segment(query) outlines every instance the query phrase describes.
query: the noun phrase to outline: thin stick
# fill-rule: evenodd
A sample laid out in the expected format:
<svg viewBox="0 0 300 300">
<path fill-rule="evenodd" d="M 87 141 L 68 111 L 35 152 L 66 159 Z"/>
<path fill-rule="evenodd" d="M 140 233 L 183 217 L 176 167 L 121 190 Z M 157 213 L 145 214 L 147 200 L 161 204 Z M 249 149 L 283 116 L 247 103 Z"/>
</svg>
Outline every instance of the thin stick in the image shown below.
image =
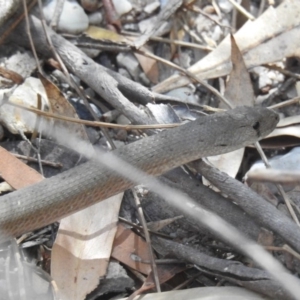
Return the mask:
<svg viewBox="0 0 300 300">
<path fill-rule="evenodd" d="M 143 227 L 135 223 L 133 223 L 121 217 L 119 217 L 119 221 L 130 226 L 139 230 L 143 230 Z M 166 239 L 173 239 L 170 236 L 165 234 L 148 229 L 148 232 L 154 235 L 162 237 Z"/>
<path fill-rule="evenodd" d="M 95 120 L 99 120 L 96 114 L 91 107 L 87 99 L 70 75 L 63 61 L 53 45 L 52 41 L 47 31 L 45 19 L 43 11 L 42 4 L 41 0 L 38 0 L 41 16 L 41 20 L 44 32 L 48 43 L 55 57 L 59 63 L 65 76 L 66 76 L 67 82 L 73 87 L 83 100 L 86 107 Z M 113 141 L 110 136 L 105 127 L 103 129 L 101 126 L 102 132 L 103 134 L 106 139 L 108 147 L 112 149 L 116 148 Z"/>
<path fill-rule="evenodd" d="M 18 25 L 23 19 L 25 15 L 23 12 L 14 22 L 15 23 L 11 24 L 9 28 L 4 32 L 0 38 L 0 45 L 4 43 L 5 40 L 9 35 Z M 28 6 L 28 11 L 30 11 L 33 7 L 36 4 L 37 0 L 33 0 Z"/>
<path fill-rule="evenodd" d="M 23 0 L 23 4 L 25 17 L 26 23 L 26 32 L 28 36 L 31 48 L 32 51 L 35 58 L 36 64 L 38 69 L 41 74 L 42 72 L 41 67 L 39 62 L 37 54 L 32 37 L 30 29 L 30 26 L 28 13 L 26 1 L 27 0 Z"/>
<path fill-rule="evenodd" d="M 56 3 L 56 4 L 53 16 L 51 21 L 50 25 L 51 29 L 52 27 L 56 32 L 59 21 L 60 18 L 62 13 L 65 1 L 66 0 L 58 0 Z"/>
<path fill-rule="evenodd" d="M 283 251 L 288 253 L 292 255 L 297 259 L 300 260 L 300 254 L 287 245 L 286 244 L 281 247 L 271 246 L 266 246 L 265 249 L 269 251 Z"/>
<path fill-rule="evenodd" d="M 157 266 L 155 262 L 155 258 L 152 249 L 150 235 L 147 226 L 142 207 L 138 196 L 136 192 L 133 187 L 132 190 L 131 188 L 133 194 L 135 203 L 139 216 L 143 229 L 143 230 L 148 248 L 149 256 L 151 262 L 151 266 L 155 285 L 156 287 L 157 292 L 161 292 L 157 268 Z"/>
<path fill-rule="evenodd" d="M 274 65 L 264 64 L 262 66 L 271 70 L 274 70 L 279 72 L 287 76 L 292 77 L 298 80 L 300 80 L 300 75 L 296 73 L 288 71 L 288 70 L 283 69 L 280 67 Z"/>
<path fill-rule="evenodd" d="M 228 29 L 232 30 L 231 26 L 225 25 L 214 19 L 208 14 L 206 13 L 198 7 L 194 5 L 193 5 L 189 8 L 193 11 L 197 13 L 201 14 L 210 20 L 215 23 L 219 26 L 225 28 L 230 28 Z"/>
<path fill-rule="evenodd" d="M 159 57 L 147 51 L 141 50 L 134 50 L 138 53 L 147 57 L 149 57 L 165 64 L 184 73 L 184 74 L 192 79 L 205 87 L 226 104 L 228 107 L 233 108 L 232 104 L 222 95 L 221 96 L 220 92 L 204 81 L 200 79 L 188 70 L 184 69 L 173 63 L 169 61 Z"/>
<path fill-rule="evenodd" d="M 296 97 L 292 99 L 288 100 L 285 101 L 274 105 L 269 106 L 268 108 L 271 109 L 276 109 L 284 107 L 295 104 L 299 104 L 300 100 L 300 96 L 298 97 Z"/>
<path fill-rule="evenodd" d="M 32 162 L 38 162 L 38 159 L 31 157 L 27 156 L 14 153 L 11 154 L 20 159 L 22 159 Z M 50 166 L 56 168 L 62 168 L 62 164 L 61 163 L 57 163 L 45 160 L 41 160 L 41 163 L 44 165 Z"/>
<path fill-rule="evenodd" d="M 177 45 L 180 46 L 198 49 L 209 51 L 215 50 L 212 47 L 200 45 L 195 43 L 181 41 L 176 39 L 169 39 L 161 37 L 154 36 L 149 38 L 150 41 L 155 41 L 160 42 Z M 138 36 L 140 35 L 132 32 L 125 31 L 121 31 L 122 34 L 129 36 Z"/>
<path fill-rule="evenodd" d="M 255 21 L 255 17 L 246 10 L 239 4 L 236 1 L 232 0 L 228 0 L 239 12 L 249 19 L 253 21 L 254 19 Z"/>
<path fill-rule="evenodd" d="M 265 7 L 266 1 L 265 0 L 261 0 L 259 8 L 257 15 L 258 18 L 263 12 Z"/>
<path fill-rule="evenodd" d="M 296 214 L 291 204 L 291 202 L 289 198 L 285 192 L 282 186 L 283 185 L 276 183 L 278 184 L 275 184 L 278 190 L 284 199 L 286 205 L 293 219 L 298 226 L 300 226 L 300 224 Z M 261 157 L 266 167 L 267 168 L 271 168 L 271 166 L 268 161 L 267 158 L 260 145 L 258 141 L 257 143 L 256 141 L 255 146 Z"/>
<path fill-rule="evenodd" d="M 114 128 L 128 130 L 139 130 L 150 129 L 169 128 L 173 128 L 178 126 L 182 124 L 177 123 L 171 124 L 164 124 L 142 125 L 123 125 L 108 123 L 97 121 L 92 121 L 77 119 L 60 115 L 55 114 L 48 112 L 42 111 L 35 108 L 23 106 L 24 105 L 16 104 L 11 102 L 7 102 L 7 104 L 26 110 L 37 114 L 43 116 L 69 122 L 81 124 L 93 127 L 99 127 Z"/>
</svg>

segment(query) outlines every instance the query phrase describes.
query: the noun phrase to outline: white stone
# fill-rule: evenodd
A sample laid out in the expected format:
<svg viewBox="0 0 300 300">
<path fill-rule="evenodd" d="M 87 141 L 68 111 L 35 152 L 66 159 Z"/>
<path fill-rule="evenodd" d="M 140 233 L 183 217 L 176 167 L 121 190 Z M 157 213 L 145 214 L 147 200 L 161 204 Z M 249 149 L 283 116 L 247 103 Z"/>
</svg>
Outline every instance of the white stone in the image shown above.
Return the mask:
<svg viewBox="0 0 300 300">
<path fill-rule="evenodd" d="M 100 25 L 103 20 L 103 18 L 102 14 L 98 11 L 91 13 L 88 15 L 89 20 L 89 24 L 92 25 Z"/>
<path fill-rule="evenodd" d="M 18 51 L 11 56 L 9 58 L 5 59 L 5 67 L 10 70 L 17 72 L 20 75 L 25 78 L 29 77 L 36 68 L 36 61 L 33 56 L 31 52 L 27 51 L 23 52 L 22 53 Z"/>
<path fill-rule="evenodd" d="M 233 5 L 227 0 L 219 0 L 217 1 L 220 8 L 224 13 L 230 13 L 232 11 L 233 7 Z"/>
<path fill-rule="evenodd" d="M 131 3 L 127 0 L 112 0 L 113 4 L 117 14 L 120 16 L 127 13 L 131 11 L 132 9 L 133 8 Z"/>
<path fill-rule="evenodd" d="M 175 89 L 174 89 L 166 93 L 166 95 L 180 99 L 185 102 L 189 103 L 193 103 L 198 104 L 198 100 L 196 96 L 195 95 L 195 91 L 192 86 L 187 86 Z"/>
<path fill-rule="evenodd" d="M 259 85 L 259 89 L 262 89 L 267 86 L 272 86 L 272 80 L 269 78 L 268 73 L 266 70 L 263 72 L 262 72 L 259 78 L 258 85 Z"/>
<path fill-rule="evenodd" d="M 293 171 L 300 171 L 300 147 L 295 147 L 289 152 L 283 155 L 278 155 L 268 160 L 272 169 L 278 170 Z M 264 164 L 261 160 L 256 162 L 255 162 L 245 176 L 245 179 L 249 178 L 248 177 L 248 173 L 259 170 L 263 170 L 266 169 L 266 168 Z"/>
<path fill-rule="evenodd" d="M 20 132 L 27 133 L 32 133 L 35 127 L 37 120 L 36 114 L 7 104 L 5 104 L 0 107 L 0 121 L 11 133 L 16 134 Z M 24 83 L 16 88 L 9 97 L 9 101 L 14 103 L 29 107 L 37 107 L 37 94 L 41 94 L 42 106 L 42 110 L 48 105 L 48 99 L 44 88 L 40 80 L 36 78 L 30 77 L 24 81 Z M 4 95 L 0 95 L 0 99 L 1 97 Z"/>
<path fill-rule="evenodd" d="M 58 30 L 62 32 L 73 34 L 77 34 L 81 33 L 87 29 L 89 24 L 89 19 L 81 6 L 76 2 L 65 1 L 64 3 L 63 10 L 60 17 L 58 24 Z M 47 4 L 43 9 L 44 14 L 47 22 L 51 22 L 54 13 L 57 0 L 53 0 Z"/>
<path fill-rule="evenodd" d="M 119 53 L 116 58 L 117 62 L 119 66 L 125 68 L 129 73 L 135 81 L 137 81 L 141 72 L 141 67 L 140 69 L 139 63 L 136 58 L 133 54 L 128 52 L 129 53 Z"/>
<path fill-rule="evenodd" d="M 145 6 L 144 11 L 146 13 L 150 15 L 151 14 L 157 9 L 160 7 L 160 3 L 159 1 L 155 1 Z"/>
</svg>

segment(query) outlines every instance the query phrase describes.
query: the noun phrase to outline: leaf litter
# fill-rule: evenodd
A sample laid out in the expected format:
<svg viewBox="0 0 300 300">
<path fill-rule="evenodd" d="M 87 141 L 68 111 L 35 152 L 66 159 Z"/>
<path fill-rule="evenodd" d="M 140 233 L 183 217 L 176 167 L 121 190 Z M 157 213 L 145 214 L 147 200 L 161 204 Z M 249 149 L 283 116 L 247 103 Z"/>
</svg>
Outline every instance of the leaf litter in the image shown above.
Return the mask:
<svg viewBox="0 0 300 300">
<path fill-rule="evenodd" d="M 276 81 L 274 73 L 266 72 L 270 79 L 257 89 L 257 77 L 263 78 L 261 71 L 251 72 L 252 68 L 272 63 L 282 63 L 284 68 L 291 68 L 295 73 L 299 72 L 297 68 L 300 5 L 295 1 L 287 0 L 276 6 L 269 5 L 262 14 L 253 21 L 248 21 L 231 37 L 225 37 L 231 20 L 228 13 L 233 10 L 219 1 L 203 4 L 196 1 L 177 2 L 172 8 L 171 1 L 167 1 L 168 5 L 147 15 L 149 10 L 139 4 L 130 3 L 135 7 L 121 17 L 113 13 L 113 6 L 105 5 L 105 11 L 101 6 L 96 8 L 101 14 L 110 13 L 113 17 L 106 24 L 111 31 L 103 31 L 104 22 L 88 29 L 80 36 L 64 36 L 76 45 L 89 53 L 98 62 L 126 77 L 152 89 L 149 93 L 135 86 L 136 94 L 132 97 L 131 81 L 118 81 L 119 88 L 126 97 L 134 99 L 145 98 L 149 103 L 163 95 L 158 96 L 155 92 L 163 93 L 188 84 L 194 84 L 194 97 L 200 105 L 225 108 L 219 100 L 193 79 L 174 72 L 171 68 L 143 55 L 141 51 L 146 50 L 171 60 L 218 88 L 230 102 L 234 106 L 244 105 L 253 106 L 258 104 L 258 98 L 272 89 L 279 90 L 280 79 L 286 81 L 287 75 Z M 141 257 L 147 253 L 140 231 L 134 233 L 130 228 L 122 229 L 129 234 L 123 241 L 119 238 L 116 225 L 122 196 L 118 195 L 116 200 L 107 200 L 99 204 L 99 208 L 76 214 L 62 221 L 51 257 L 52 275 L 56 282 L 60 294 L 68 298 L 79 299 L 95 299 L 90 292 L 100 283 L 105 285 L 105 275 L 111 257 L 122 263 L 129 275 L 132 269 L 149 277 L 142 279 L 136 274 L 130 275 L 141 280 L 138 285 L 126 287 L 136 291 L 133 296 L 155 287 L 148 258 L 145 271 L 141 271 L 135 262 L 137 257 Z M 248 264 L 247 258 L 238 256 L 234 249 L 220 250 L 227 248 L 225 244 L 210 234 L 200 237 L 191 226 L 189 220 L 185 220 L 189 231 L 176 228 L 173 223 L 161 229 L 165 234 L 193 247 L 204 246 L 199 251 L 207 251 L 212 259 L 216 256 Z M 42 76 L 42 81 L 46 84 L 50 110 L 63 115 L 76 117 L 75 111 L 67 100 L 76 100 L 75 106 L 78 114 L 87 114 L 81 106 L 80 99 L 59 71 L 52 70 L 51 74 L 58 82 L 58 88 Z M 299 119 L 295 113 L 298 104 L 294 104 L 294 111 L 281 110 L 282 119 L 277 128 L 262 144 L 265 149 L 272 148 L 278 151 L 299 144 Z M 193 280 L 193 270 L 175 263 L 174 267 L 160 265 L 158 275 L 162 283 L 173 277 L 173 281 L 166 284 L 169 290 L 184 283 L 183 278 L 188 281 L 186 291 L 180 297 L 189 297 L 197 277 Z M 239 176 L 245 166 L 244 148 L 233 154 L 220 156 L 214 164 L 223 171 L 234 177 Z M 177 100 L 176 108 L 171 110 L 159 107 L 152 108 L 163 123 L 163 111 L 168 121 L 179 108 L 182 120 L 191 118 L 190 113 L 198 115 L 202 113 L 198 108 L 189 108 L 189 103 L 181 105 L 176 93 L 171 97 L 165 96 L 165 101 Z M 129 31 L 140 26 L 139 22 L 156 15 L 168 24 L 173 26 L 172 30 L 159 31 L 158 23 L 142 34 L 135 36 Z M 102 114 L 108 114 L 112 108 L 87 87 L 83 86 Z M 93 143 L 99 143 L 99 136 L 80 125 L 72 126 L 72 130 L 86 141 L 94 135 Z M 284 102 L 290 93 L 297 97 L 296 84 L 274 98 L 274 104 Z M 223 275 L 203 270 L 202 284 L 206 286 L 211 284 L 211 276 L 216 276 L 220 281 Z M 194 299 L 205 299 L 203 294 L 211 292 L 216 296 L 222 288 L 203 288 Z M 232 288 L 230 296 L 242 294 L 246 297 L 255 295 L 245 290 Z M 86 240 L 88 236 L 107 227 L 111 228 L 97 239 Z M 18 163 L 11 162 L 8 168 L 13 170 L 13 179 L 17 178 L 19 168 Z M 200 16 L 207 20 L 200 31 L 201 25 L 193 11 L 204 13 Z M 246 288 L 272 297 L 272 289 L 263 292 L 254 286 Z M 108 212 L 105 219 L 100 220 L 98 210 Z M 156 217 L 144 206 L 150 222 Z M 126 215 L 135 223 L 136 219 L 122 208 L 121 213 Z M 293 272 L 298 272 L 296 263 L 288 263 Z M 112 26 L 121 26 L 122 32 L 114 33 Z M 294 191 L 294 204 L 297 208 L 297 185 Z M 123 250 L 117 256 L 115 242 Z M 161 31 L 164 35 L 163 42 L 156 37 Z M 127 142 L 134 140 L 133 131 L 129 134 Z M 252 150 L 247 149 L 248 156 L 255 157 Z M 195 40 L 201 47 L 191 47 Z M 147 296 L 158 299 L 159 293 Z M 253 1 L 247 1 L 249 6 L 253 10 Z M 287 257 L 282 256 L 278 258 L 284 263 Z M 140 48 L 141 52 L 135 54 L 135 47 Z M 263 193 L 267 197 L 270 191 L 265 189 Z M 156 249 L 157 255 L 163 257 L 160 250 Z M 162 281 L 160 276 L 164 271 L 166 275 Z M 227 281 L 234 282 L 233 278 L 225 277 Z M 112 136 L 118 136 L 117 132 L 111 131 Z M 268 246 L 272 246 L 276 241 L 271 240 Z M 174 291 L 173 296 L 179 295 L 179 291 Z M 3 175 L 4 180 L 9 181 L 8 177 Z M 261 237 L 257 236 L 257 240 L 261 242 Z M 5 168 L 0 171 L 5 174 Z M 224 297 L 226 288 L 222 292 Z"/>
</svg>

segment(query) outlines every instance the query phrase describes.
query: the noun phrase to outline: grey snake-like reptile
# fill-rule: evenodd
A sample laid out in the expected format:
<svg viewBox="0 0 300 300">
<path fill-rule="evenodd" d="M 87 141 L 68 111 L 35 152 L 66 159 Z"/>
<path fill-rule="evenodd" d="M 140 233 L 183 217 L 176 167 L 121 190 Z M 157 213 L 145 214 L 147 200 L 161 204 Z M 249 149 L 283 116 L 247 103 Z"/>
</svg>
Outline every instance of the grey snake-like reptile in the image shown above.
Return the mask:
<svg viewBox="0 0 300 300">
<path fill-rule="evenodd" d="M 169 170 L 193 160 L 203 157 L 229 152 L 253 143 L 271 133 L 278 122 L 279 116 L 274 112 L 265 108 L 240 107 L 226 112 L 203 117 L 176 128 L 164 131 L 158 134 L 138 141 L 122 147 L 112 152 L 117 156 L 136 167 L 149 174 L 156 176 L 160 175 Z M 37 229 L 127 189 L 134 185 L 131 181 L 102 166 L 93 159 L 85 163 L 51 178 L 42 181 L 38 183 L 11 193 L 0 198 L 0 230 L 7 235 L 16 236 L 32 230 Z"/>
</svg>

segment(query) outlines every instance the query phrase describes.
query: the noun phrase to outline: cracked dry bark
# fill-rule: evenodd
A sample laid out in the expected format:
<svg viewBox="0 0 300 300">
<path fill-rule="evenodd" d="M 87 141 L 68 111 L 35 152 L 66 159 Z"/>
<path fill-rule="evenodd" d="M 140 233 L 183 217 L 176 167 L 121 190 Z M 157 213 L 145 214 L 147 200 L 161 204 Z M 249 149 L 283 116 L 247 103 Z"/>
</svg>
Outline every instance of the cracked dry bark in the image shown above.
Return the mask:
<svg viewBox="0 0 300 300">
<path fill-rule="evenodd" d="M 179 260 L 184 260 L 190 263 L 198 266 L 200 270 L 204 273 L 213 275 L 217 277 L 222 278 L 233 283 L 269 297 L 272 299 L 284 299 L 289 300 L 294 299 L 285 290 L 280 287 L 276 281 L 272 278 L 268 272 L 255 268 L 245 266 L 239 262 L 222 259 L 211 256 L 189 246 L 186 246 L 173 241 L 167 240 L 160 238 L 153 238 L 154 247 L 162 248 L 163 246 L 164 255 L 174 254 Z"/>
<path fill-rule="evenodd" d="M 231 224 L 236 227 L 248 237 L 257 240 L 260 232 L 260 226 L 256 224 L 252 217 L 245 213 L 242 209 L 220 194 L 205 186 L 197 180 L 189 176 L 182 170 L 178 168 L 167 173 L 159 178 L 161 182 L 171 187 L 179 189 L 188 195 L 203 207 L 215 213 Z M 173 207 L 157 195 L 155 192 L 149 191 L 148 193 L 142 196 L 142 207 L 151 220 L 160 220 L 172 218 L 182 214 L 181 211 Z M 174 226 L 171 225 L 168 232 L 175 231 L 179 228 L 181 228 L 185 231 L 201 235 L 207 235 L 211 236 L 211 232 L 206 227 L 195 222 L 186 214 L 185 218 L 177 220 Z M 126 200 L 126 207 L 131 207 L 134 212 L 134 207 L 131 202 Z"/>
<path fill-rule="evenodd" d="M 292 247 L 297 251 L 300 252 L 300 231 L 298 226 L 293 221 L 255 192 L 240 182 L 232 178 L 228 175 L 220 171 L 216 168 L 210 166 L 203 161 L 200 160 L 193 163 L 202 175 L 221 191 L 221 192 L 225 194 L 248 214 L 254 218 L 259 224 L 275 232 Z"/>
</svg>

